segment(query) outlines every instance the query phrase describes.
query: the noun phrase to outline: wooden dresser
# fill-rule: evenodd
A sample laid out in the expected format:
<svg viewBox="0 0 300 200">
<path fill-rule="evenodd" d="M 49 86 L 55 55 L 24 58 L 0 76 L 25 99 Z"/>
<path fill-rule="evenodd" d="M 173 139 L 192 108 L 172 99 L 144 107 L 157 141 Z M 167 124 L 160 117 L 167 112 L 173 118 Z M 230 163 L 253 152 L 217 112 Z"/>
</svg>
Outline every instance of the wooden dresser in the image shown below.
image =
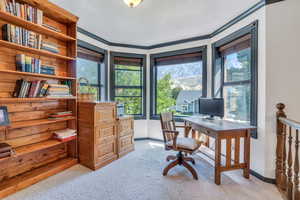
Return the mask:
<svg viewBox="0 0 300 200">
<path fill-rule="evenodd" d="M 116 104 L 111 102 L 78 102 L 78 127 L 79 135 L 78 139 L 79 145 L 79 157 L 80 163 L 94 170 L 104 166 L 109 163 L 117 159 L 118 156 L 117 151 L 117 135 L 116 112 Z"/>
<path fill-rule="evenodd" d="M 122 117 L 118 117 L 117 122 L 118 141 L 118 156 L 121 157 L 132 151 L 134 151 L 134 120 L 132 116 L 126 116 Z"/>
<path fill-rule="evenodd" d="M 120 157 L 134 150 L 133 135 L 133 125 L 134 121 L 132 117 L 123 117 L 117 118 L 116 107 L 116 103 L 112 102 L 78 102 L 78 141 L 79 159 L 81 164 L 95 170 L 108 164 Z"/>
</svg>

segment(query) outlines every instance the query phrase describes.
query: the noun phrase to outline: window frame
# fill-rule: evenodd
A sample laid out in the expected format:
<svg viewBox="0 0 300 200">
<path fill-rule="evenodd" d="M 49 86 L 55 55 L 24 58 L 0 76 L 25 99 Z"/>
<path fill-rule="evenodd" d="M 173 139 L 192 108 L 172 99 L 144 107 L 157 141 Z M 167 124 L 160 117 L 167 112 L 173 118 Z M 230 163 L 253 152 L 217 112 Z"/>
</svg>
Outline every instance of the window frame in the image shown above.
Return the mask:
<svg viewBox="0 0 300 200">
<path fill-rule="evenodd" d="M 212 86 L 211 90 L 212 92 L 212 96 L 215 97 L 215 77 L 216 59 L 221 58 L 221 75 L 220 94 L 223 98 L 223 92 L 224 86 L 228 86 L 248 84 L 250 83 L 251 93 L 251 97 L 250 120 L 250 125 L 257 126 L 258 92 L 258 19 L 250 24 L 231 34 L 212 44 Z M 248 34 L 252 35 L 251 36 L 251 76 L 250 80 L 243 81 L 225 82 L 224 79 L 224 58 L 219 56 L 218 48 L 229 43 L 234 41 Z M 256 139 L 258 138 L 257 130 L 253 130 L 250 136 Z"/>
<path fill-rule="evenodd" d="M 93 51 L 97 53 L 102 54 L 104 57 L 103 61 L 100 63 L 98 63 L 98 84 L 89 84 L 93 87 L 99 87 L 99 97 L 98 95 L 99 100 L 102 100 L 107 101 L 108 99 L 108 51 L 104 49 L 98 47 L 91 44 L 78 39 L 77 42 L 77 46 L 84 48 L 88 50 Z M 101 71 L 101 67 L 102 63 L 104 66 L 104 70 L 105 76 L 104 84 L 101 83 L 101 75 L 102 75 Z M 80 83 L 81 86 L 87 86 L 87 84 L 85 83 Z M 103 95 L 101 95 L 101 89 L 105 90 Z M 79 58 L 78 56 L 77 58 Z M 78 76 L 77 78 L 79 78 Z"/>
<path fill-rule="evenodd" d="M 115 57 L 134 58 L 142 59 L 142 65 L 141 67 L 143 70 L 142 74 L 141 72 L 143 83 L 142 87 L 141 85 L 142 91 L 142 106 L 141 104 L 142 109 L 142 113 L 137 115 L 133 115 L 135 120 L 144 119 L 146 119 L 146 115 L 147 111 L 146 108 L 147 108 L 146 104 L 147 100 L 146 93 L 146 84 L 147 86 L 146 79 L 147 70 L 146 65 L 147 59 L 146 61 L 147 55 L 145 54 L 138 54 L 121 52 L 117 52 L 111 51 L 110 54 L 110 100 L 114 101 L 115 97 L 115 91 L 116 87 L 115 86 L 115 72 L 114 61 Z M 131 88 L 135 89 L 137 87 L 141 88 L 139 87 L 141 86 L 126 86 L 126 88 Z M 133 96 L 128 96 L 131 97 L 135 97 Z"/>
<path fill-rule="evenodd" d="M 194 47 L 194 48 L 183 49 L 154 54 L 150 54 L 150 119 L 156 120 L 160 120 L 160 116 L 156 113 L 156 108 L 157 90 L 156 92 L 157 86 L 157 69 L 156 71 L 157 66 L 155 64 L 155 59 L 164 57 L 181 55 L 184 54 L 188 54 L 192 53 L 201 52 L 202 54 L 202 68 L 203 66 L 202 73 L 202 89 L 202 96 L 203 98 L 207 97 L 207 45 L 203 45 L 205 46 Z M 175 120 L 178 121 L 182 121 L 181 117 L 179 116 L 175 116 Z"/>
</svg>

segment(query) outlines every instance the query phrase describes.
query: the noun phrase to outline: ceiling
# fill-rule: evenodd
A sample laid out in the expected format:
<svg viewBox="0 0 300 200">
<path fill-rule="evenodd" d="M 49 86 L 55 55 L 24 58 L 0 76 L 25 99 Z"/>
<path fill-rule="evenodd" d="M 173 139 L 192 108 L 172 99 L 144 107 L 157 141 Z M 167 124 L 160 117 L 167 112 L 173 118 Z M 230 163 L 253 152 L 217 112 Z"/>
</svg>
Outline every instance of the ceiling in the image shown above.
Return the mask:
<svg viewBox="0 0 300 200">
<path fill-rule="evenodd" d="M 78 26 L 102 38 L 111 42 L 118 43 L 147 46 L 203 35 L 208 35 L 261 0 L 144 0 L 137 8 L 128 8 L 122 0 L 49 0 L 53 2 L 80 17 Z"/>
</svg>

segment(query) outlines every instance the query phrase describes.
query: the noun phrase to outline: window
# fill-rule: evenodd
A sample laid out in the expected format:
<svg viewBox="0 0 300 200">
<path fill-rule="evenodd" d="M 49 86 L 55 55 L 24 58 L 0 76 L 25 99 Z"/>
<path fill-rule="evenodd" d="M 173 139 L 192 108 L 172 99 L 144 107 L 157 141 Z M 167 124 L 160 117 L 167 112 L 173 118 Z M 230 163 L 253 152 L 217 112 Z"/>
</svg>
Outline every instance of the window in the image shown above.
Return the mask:
<svg viewBox="0 0 300 200">
<path fill-rule="evenodd" d="M 130 115 L 134 115 L 136 119 L 141 118 L 145 118 L 146 114 L 145 91 L 146 93 L 145 85 L 145 69 L 146 55 L 133 54 L 121 53 L 112 52 L 111 55 L 111 91 L 111 99 L 120 103 L 124 104 L 125 108 L 125 114 Z"/>
<path fill-rule="evenodd" d="M 81 41 L 79 44 L 80 45 L 77 49 L 77 75 L 78 79 L 82 77 L 87 79 L 90 86 L 88 86 L 87 82 L 83 80 L 80 83 L 80 92 L 91 92 L 95 94 L 95 100 L 105 100 L 107 95 L 106 94 L 106 90 L 105 86 L 106 80 L 106 72 L 105 51 L 101 50 L 102 53 L 90 49 L 94 49 L 91 47 L 98 48 Z"/>
<path fill-rule="evenodd" d="M 206 97 L 206 47 L 198 47 L 200 48 L 195 48 L 157 54 L 151 55 L 151 95 L 152 99 L 151 106 L 151 118 L 157 119 L 159 114 L 162 112 L 170 111 L 174 112 L 175 116 L 186 116 L 191 115 L 196 112 L 196 101 L 201 97 Z"/>
<path fill-rule="evenodd" d="M 237 32 L 213 44 L 213 91 L 214 97 L 224 97 L 225 113 L 225 119 L 227 119 L 247 123 L 253 125 L 257 125 L 257 49 L 257 24 L 253 23 Z M 252 136 L 257 137 L 257 133 L 253 132 Z"/>
</svg>

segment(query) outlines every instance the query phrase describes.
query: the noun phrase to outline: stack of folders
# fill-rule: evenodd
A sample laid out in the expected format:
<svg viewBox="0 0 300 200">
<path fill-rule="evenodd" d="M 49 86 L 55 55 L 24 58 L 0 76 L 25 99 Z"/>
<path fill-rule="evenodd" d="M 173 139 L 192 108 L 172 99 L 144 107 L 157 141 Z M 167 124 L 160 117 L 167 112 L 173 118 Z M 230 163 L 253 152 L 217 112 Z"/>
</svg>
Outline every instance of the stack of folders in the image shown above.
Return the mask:
<svg viewBox="0 0 300 200">
<path fill-rule="evenodd" d="M 59 50 L 57 45 L 52 43 L 46 42 L 42 42 L 41 49 L 44 50 L 54 53 L 59 53 Z"/>
<path fill-rule="evenodd" d="M 65 130 L 61 130 L 55 131 L 53 135 L 54 135 L 54 138 L 62 142 L 66 142 L 72 140 L 74 140 L 75 139 L 77 135 L 76 130 L 70 129 L 63 129 Z"/>
<path fill-rule="evenodd" d="M 68 85 L 58 84 L 49 84 L 49 87 L 47 93 L 47 97 L 68 97 L 72 96 L 70 90 L 69 86 Z"/>
</svg>

